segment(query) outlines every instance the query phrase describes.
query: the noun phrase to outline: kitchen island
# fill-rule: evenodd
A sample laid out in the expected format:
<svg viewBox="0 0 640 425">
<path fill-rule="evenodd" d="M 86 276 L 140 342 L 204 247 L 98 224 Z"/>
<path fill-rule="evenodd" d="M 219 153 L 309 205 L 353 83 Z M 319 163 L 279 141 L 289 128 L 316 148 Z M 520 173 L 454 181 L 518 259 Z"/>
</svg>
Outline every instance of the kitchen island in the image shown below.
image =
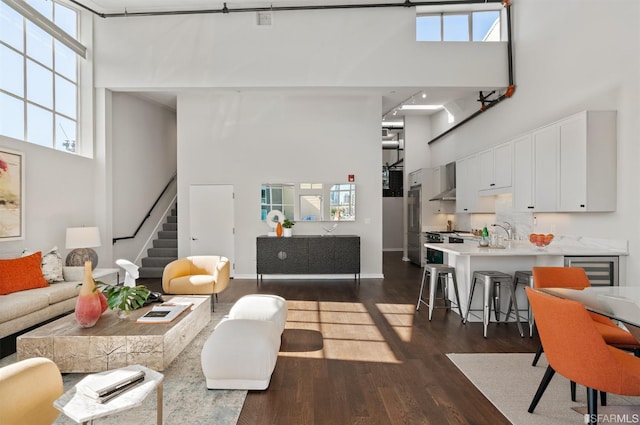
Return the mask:
<svg viewBox="0 0 640 425">
<path fill-rule="evenodd" d="M 456 268 L 456 272 L 461 306 L 463 314 L 467 312 L 469 294 L 471 283 L 471 278 L 474 271 L 489 270 L 499 271 L 513 275 L 517 271 L 530 271 L 533 266 L 564 266 L 565 257 L 582 256 L 614 256 L 623 257 L 628 255 L 626 241 L 616 241 L 596 240 L 577 238 L 566 238 L 541 249 L 526 241 L 505 241 L 505 248 L 498 248 L 480 247 L 476 240 L 465 240 L 464 244 L 438 243 L 426 243 L 425 247 L 445 252 L 445 263 Z M 480 286 L 476 286 L 472 309 L 482 309 L 482 295 Z M 524 309 L 527 304 L 526 297 L 520 284 L 517 293 L 517 299 L 520 309 Z M 469 321 L 482 321 L 481 312 L 472 312 L 469 316 Z M 506 312 L 509 301 L 506 295 L 502 300 L 502 311 Z M 620 270 L 624 270 L 624 262 L 620 262 Z M 520 313 L 524 321 L 526 315 L 526 311 Z M 454 294 L 453 288 L 449 288 L 449 294 Z"/>
</svg>

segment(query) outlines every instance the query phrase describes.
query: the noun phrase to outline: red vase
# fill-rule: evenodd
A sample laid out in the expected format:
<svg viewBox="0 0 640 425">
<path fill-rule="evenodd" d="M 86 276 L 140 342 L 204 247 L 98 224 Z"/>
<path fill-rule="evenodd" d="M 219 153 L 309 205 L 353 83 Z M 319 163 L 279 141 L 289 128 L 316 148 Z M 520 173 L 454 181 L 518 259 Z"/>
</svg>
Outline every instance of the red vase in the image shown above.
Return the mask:
<svg viewBox="0 0 640 425">
<path fill-rule="evenodd" d="M 279 238 L 280 237 L 283 235 L 283 229 L 282 225 L 280 221 L 278 221 L 276 228 L 276 234 Z"/>
<path fill-rule="evenodd" d="M 99 291 L 95 290 L 96 286 L 92 276 L 91 263 L 90 261 L 85 261 L 85 266 L 83 282 L 80 290 L 75 309 L 75 317 L 80 327 L 87 328 L 94 326 L 97 322 L 103 312 L 103 306 L 100 298 L 101 294 Z"/>
<path fill-rule="evenodd" d="M 101 302 L 101 312 L 104 313 L 108 308 L 108 304 L 106 296 L 99 290 L 98 290 L 100 302 Z"/>
</svg>

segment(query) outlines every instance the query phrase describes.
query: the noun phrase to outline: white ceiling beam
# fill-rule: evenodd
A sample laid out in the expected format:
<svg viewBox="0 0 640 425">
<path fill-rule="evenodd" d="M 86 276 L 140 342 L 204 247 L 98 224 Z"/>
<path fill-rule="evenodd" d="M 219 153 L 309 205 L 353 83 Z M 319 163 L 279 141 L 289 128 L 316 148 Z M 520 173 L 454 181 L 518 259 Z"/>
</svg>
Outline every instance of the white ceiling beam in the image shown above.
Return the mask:
<svg viewBox="0 0 640 425">
<path fill-rule="evenodd" d="M 13 9 L 25 18 L 32 22 L 41 29 L 46 32 L 58 41 L 73 51 L 78 55 L 86 59 L 86 47 L 50 20 L 36 10 L 23 0 L 0 0 Z"/>
</svg>

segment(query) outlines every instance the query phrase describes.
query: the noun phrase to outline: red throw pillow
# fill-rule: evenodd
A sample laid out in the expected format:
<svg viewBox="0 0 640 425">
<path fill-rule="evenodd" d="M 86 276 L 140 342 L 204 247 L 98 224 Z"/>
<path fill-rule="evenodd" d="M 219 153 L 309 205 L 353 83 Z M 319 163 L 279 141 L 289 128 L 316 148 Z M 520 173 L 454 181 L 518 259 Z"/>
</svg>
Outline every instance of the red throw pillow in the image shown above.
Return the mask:
<svg viewBox="0 0 640 425">
<path fill-rule="evenodd" d="M 44 279 L 41 268 L 42 252 L 36 252 L 36 253 L 20 258 L 0 260 L 0 295 L 3 295 L 24 290 L 49 286 L 48 282 Z"/>
</svg>

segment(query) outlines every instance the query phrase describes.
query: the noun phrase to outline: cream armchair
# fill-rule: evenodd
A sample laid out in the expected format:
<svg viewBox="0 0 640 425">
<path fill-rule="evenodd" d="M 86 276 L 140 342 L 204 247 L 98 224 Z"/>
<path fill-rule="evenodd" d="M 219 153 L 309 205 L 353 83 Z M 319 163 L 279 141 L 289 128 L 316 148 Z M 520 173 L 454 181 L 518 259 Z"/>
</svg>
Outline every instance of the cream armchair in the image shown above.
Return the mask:
<svg viewBox="0 0 640 425">
<path fill-rule="evenodd" d="M 165 266 L 163 273 L 162 282 L 163 292 L 167 294 L 182 295 L 196 295 L 205 294 L 216 295 L 221 292 L 228 286 L 230 275 L 230 263 L 227 257 L 219 256 L 189 256 L 189 257 L 177 259 Z M 212 309 L 214 300 L 212 298 Z"/>
<path fill-rule="evenodd" d="M 52 405 L 63 393 L 63 383 L 61 374 L 57 366 L 50 359 L 39 357 L 20 361 L 0 368 L 0 424 L 5 425 L 48 425 L 54 423 L 60 412 Z"/>
</svg>

